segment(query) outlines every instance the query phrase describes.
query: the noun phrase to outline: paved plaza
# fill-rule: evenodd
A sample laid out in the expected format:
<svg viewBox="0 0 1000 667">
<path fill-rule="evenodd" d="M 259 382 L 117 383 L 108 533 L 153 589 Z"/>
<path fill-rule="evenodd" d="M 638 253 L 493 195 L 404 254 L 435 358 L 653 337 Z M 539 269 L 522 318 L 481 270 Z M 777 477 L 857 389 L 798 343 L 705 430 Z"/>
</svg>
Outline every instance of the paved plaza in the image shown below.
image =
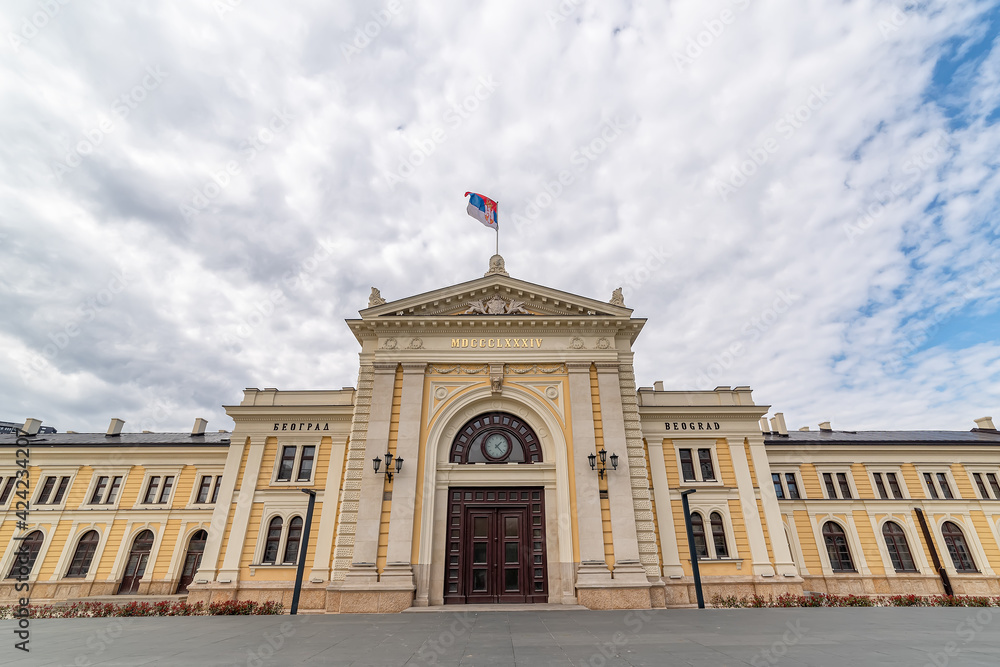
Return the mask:
<svg viewBox="0 0 1000 667">
<path fill-rule="evenodd" d="M 925 666 L 1000 665 L 1000 609 L 884 609 L 846 608 L 842 609 L 789 609 L 606 611 L 457 611 L 376 615 L 134 618 L 37 620 L 31 622 L 30 655 L 13 649 L 12 622 L 0 622 L 6 643 L 0 654 L 3 665 L 326 665 L 525 665 L 530 666 L 687 665 L 825 666 L 892 665 Z"/>
</svg>

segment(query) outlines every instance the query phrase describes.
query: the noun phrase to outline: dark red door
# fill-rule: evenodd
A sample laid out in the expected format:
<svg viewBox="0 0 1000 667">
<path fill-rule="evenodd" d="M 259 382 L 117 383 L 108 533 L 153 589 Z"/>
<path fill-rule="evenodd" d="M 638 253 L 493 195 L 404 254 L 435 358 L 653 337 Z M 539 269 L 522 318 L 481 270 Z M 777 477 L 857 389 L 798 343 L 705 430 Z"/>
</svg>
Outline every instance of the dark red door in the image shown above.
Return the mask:
<svg viewBox="0 0 1000 667">
<path fill-rule="evenodd" d="M 127 561 L 123 578 L 117 593 L 125 595 L 137 593 L 141 578 L 145 572 L 153 541 L 153 533 L 146 529 L 136 536 Z"/>
<path fill-rule="evenodd" d="M 538 488 L 449 489 L 449 528 L 445 591 L 445 603 L 508 603 L 547 602 L 547 580 L 545 569 L 544 513 L 542 503 L 542 490 Z"/>
<path fill-rule="evenodd" d="M 207 531 L 201 530 L 192 535 L 190 540 L 182 571 L 181 579 L 178 584 L 177 590 L 177 594 L 186 593 L 189 585 L 193 582 L 195 573 L 199 569 L 207 538 Z"/>
</svg>

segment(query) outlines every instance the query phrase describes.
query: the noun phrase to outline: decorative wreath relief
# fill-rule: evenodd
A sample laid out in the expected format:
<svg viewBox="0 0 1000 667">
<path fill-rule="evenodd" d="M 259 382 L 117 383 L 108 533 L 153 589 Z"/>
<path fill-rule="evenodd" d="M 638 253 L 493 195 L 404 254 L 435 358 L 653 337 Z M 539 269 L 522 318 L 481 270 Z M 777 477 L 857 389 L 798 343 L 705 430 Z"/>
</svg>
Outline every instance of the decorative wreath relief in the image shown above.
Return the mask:
<svg viewBox="0 0 1000 667">
<path fill-rule="evenodd" d="M 603 337 L 597 340 L 596 347 L 599 349 L 609 349 L 611 346 L 609 339 L 605 337 Z"/>
<path fill-rule="evenodd" d="M 546 388 L 544 393 L 549 399 L 554 400 L 558 397 L 559 393 L 556 387 L 551 386 Z"/>
<path fill-rule="evenodd" d="M 583 339 L 578 337 L 574 337 L 569 344 L 572 349 L 583 349 L 585 345 Z"/>
<path fill-rule="evenodd" d="M 421 338 L 417 337 L 418 338 L 413 338 L 410 342 L 408 346 L 409 349 L 423 349 L 423 342 Z"/>
<path fill-rule="evenodd" d="M 448 395 L 448 389 L 445 387 L 439 387 L 435 389 L 434 395 L 437 400 L 444 400 Z"/>
<path fill-rule="evenodd" d="M 383 346 L 384 349 L 395 349 L 397 346 L 397 342 L 395 338 L 387 338 L 384 343 Z"/>
</svg>

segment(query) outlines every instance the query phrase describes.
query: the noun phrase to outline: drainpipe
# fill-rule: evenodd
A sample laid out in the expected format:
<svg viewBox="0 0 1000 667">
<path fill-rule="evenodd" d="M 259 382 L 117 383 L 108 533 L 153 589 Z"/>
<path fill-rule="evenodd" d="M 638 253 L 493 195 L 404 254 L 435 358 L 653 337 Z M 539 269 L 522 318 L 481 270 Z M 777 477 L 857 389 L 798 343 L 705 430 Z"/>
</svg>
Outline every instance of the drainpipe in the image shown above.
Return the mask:
<svg viewBox="0 0 1000 667">
<path fill-rule="evenodd" d="M 920 524 L 924 538 L 931 555 L 934 567 L 937 571 L 942 581 L 945 594 L 952 597 L 954 594 L 948 575 L 945 569 L 942 565 L 924 515 L 923 511 L 919 508 L 914 508 Z"/>
</svg>

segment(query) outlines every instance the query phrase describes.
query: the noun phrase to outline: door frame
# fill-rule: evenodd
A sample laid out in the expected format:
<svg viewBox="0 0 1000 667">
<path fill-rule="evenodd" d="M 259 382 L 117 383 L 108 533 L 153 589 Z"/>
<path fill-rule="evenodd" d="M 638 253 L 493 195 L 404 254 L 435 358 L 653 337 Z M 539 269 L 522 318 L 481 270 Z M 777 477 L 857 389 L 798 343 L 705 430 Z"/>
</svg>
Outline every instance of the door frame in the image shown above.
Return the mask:
<svg viewBox="0 0 1000 667">
<path fill-rule="evenodd" d="M 143 579 L 149 567 L 150 560 L 154 549 L 156 538 L 156 534 L 150 529 L 144 529 L 136 533 L 132 539 L 126 556 L 121 578 L 115 595 L 120 595 L 137 594 Z M 129 564 L 132 559 L 133 554 L 137 554 L 141 560 L 137 564 L 137 571 L 139 564 L 143 565 L 141 574 L 130 576 L 128 574 Z M 153 536 L 149 541 L 149 546 L 148 550 L 136 551 L 136 545 L 140 536 L 147 531 Z M 125 585 L 126 579 L 131 579 L 134 583 L 134 588 L 127 591 L 123 590 Z M 145 555 L 145 563 L 142 562 L 142 555 Z"/>
</svg>

